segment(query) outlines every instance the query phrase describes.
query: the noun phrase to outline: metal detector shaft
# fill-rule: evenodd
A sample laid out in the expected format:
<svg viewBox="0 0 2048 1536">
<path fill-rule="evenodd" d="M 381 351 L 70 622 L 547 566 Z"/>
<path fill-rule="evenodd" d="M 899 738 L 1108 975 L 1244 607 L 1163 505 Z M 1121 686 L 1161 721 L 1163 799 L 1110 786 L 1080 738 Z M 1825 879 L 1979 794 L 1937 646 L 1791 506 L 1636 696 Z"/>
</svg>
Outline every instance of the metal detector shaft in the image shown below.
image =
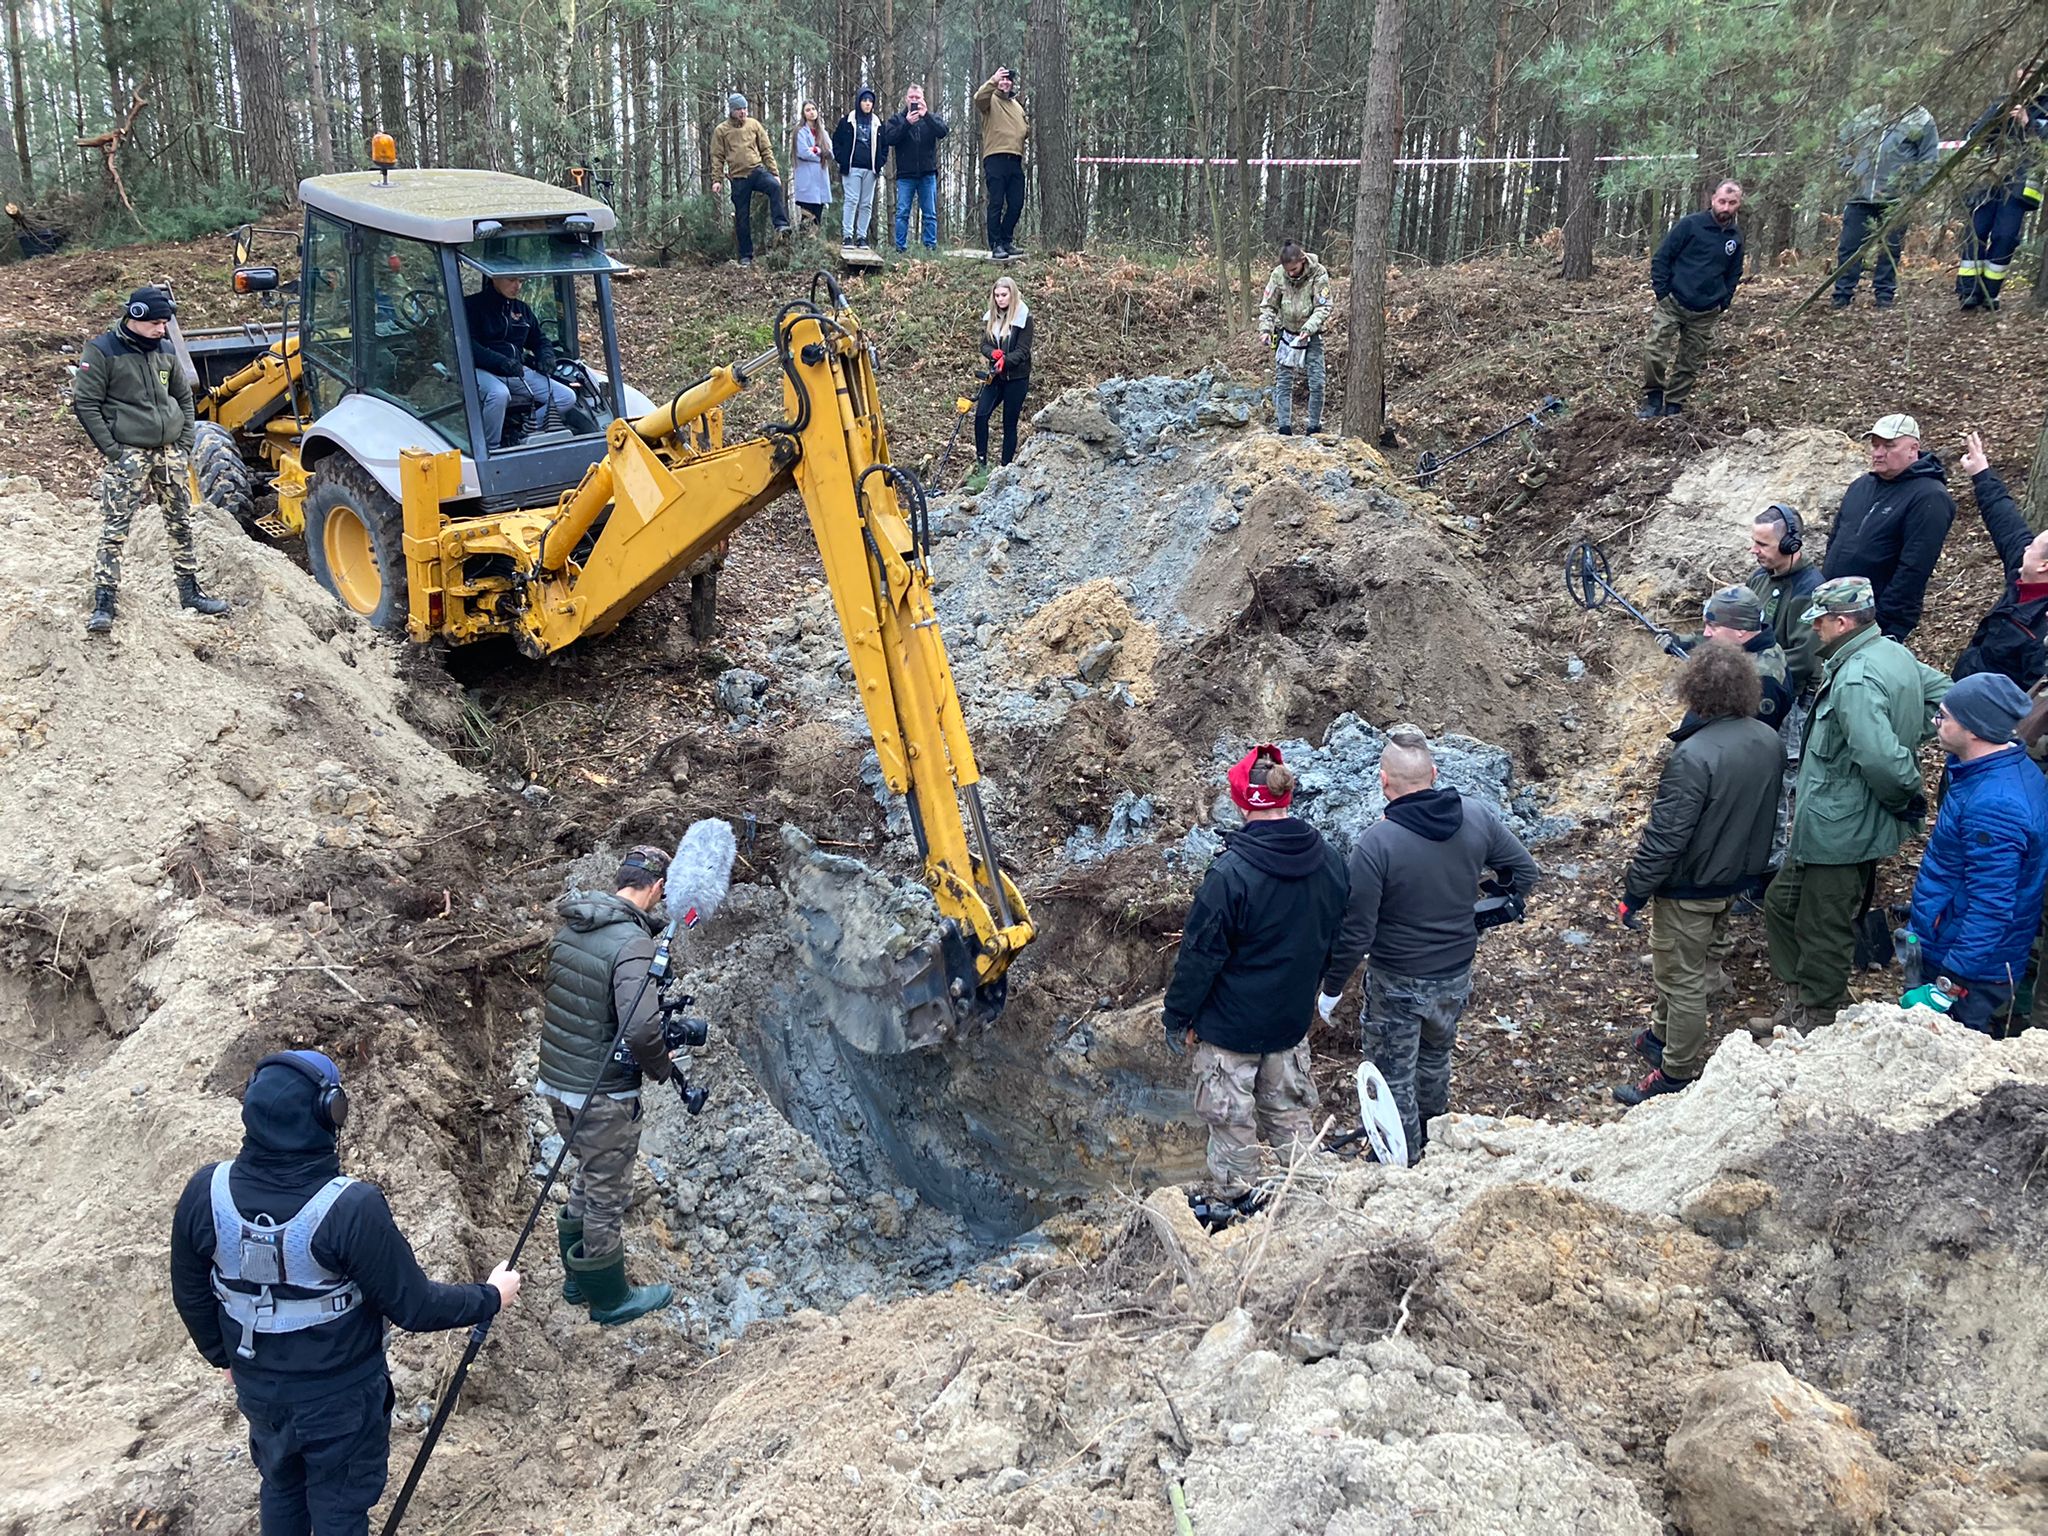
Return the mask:
<svg viewBox="0 0 2048 1536">
<path fill-rule="evenodd" d="M 1611 601 L 1643 627 L 1655 635 L 1668 653 L 1682 658 L 1687 652 L 1672 631 L 1650 619 L 1613 586 L 1607 557 L 1600 546 L 1588 540 L 1576 544 L 1567 554 L 1564 573 L 1567 593 L 1582 609 L 1593 611 Z"/>
<path fill-rule="evenodd" d="M 1503 438 L 1525 426 L 1540 430 L 1548 425 L 1543 417 L 1562 413 L 1567 403 L 1560 397 L 1546 395 L 1534 410 L 1449 455 L 1440 457 L 1432 453 L 1424 453 L 1418 462 L 1418 482 L 1426 484 L 1450 464 Z"/>
</svg>

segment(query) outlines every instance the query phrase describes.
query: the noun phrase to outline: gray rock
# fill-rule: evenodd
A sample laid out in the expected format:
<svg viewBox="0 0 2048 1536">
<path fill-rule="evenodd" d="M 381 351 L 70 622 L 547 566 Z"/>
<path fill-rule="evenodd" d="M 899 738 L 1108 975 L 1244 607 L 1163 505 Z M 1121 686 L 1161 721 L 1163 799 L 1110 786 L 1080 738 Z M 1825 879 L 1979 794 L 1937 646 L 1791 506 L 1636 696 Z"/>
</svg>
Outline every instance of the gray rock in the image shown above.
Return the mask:
<svg viewBox="0 0 2048 1536">
<path fill-rule="evenodd" d="M 1077 664 L 1077 675 L 1086 682 L 1093 684 L 1102 682 L 1119 656 L 1122 648 L 1120 640 L 1110 639 L 1099 642 L 1083 653 Z"/>
<path fill-rule="evenodd" d="M 719 707 L 736 720 L 752 719 L 758 714 L 760 702 L 769 687 L 769 678 L 750 669 L 735 667 L 722 673 L 716 682 L 715 695 Z"/>
</svg>

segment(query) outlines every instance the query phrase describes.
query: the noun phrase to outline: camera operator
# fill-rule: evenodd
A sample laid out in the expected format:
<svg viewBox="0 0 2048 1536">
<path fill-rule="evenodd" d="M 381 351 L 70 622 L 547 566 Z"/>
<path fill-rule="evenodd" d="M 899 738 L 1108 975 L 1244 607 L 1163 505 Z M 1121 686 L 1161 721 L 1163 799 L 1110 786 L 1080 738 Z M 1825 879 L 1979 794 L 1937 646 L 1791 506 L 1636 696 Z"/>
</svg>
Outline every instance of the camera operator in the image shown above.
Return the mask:
<svg viewBox="0 0 2048 1536">
<path fill-rule="evenodd" d="M 557 905 L 562 922 L 548 953 L 536 1092 L 547 1101 L 558 1133 L 567 1139 L 593 1082 L 597 1088 L 568 1152 L 576 1165 L 566 1206 L 557 1216 L 558 1239 L 565 1269 L 564 1300 L 587 1303 L 592 1321 L 607 1325 L 627 1322 L 670 1303 L 671 1285 L 629 1286 L 621 1231 L 639 1144 L 642 1076 L 661 1083 L 672 1077 L 659 987 L 650 974 L 661 926 L 669 853 L 655 846 L 635 846 L 620 863 L 614 893 L 573 891 Z M 617 1035 L 621 1049 L 608 1056 Z"/>
</svg>

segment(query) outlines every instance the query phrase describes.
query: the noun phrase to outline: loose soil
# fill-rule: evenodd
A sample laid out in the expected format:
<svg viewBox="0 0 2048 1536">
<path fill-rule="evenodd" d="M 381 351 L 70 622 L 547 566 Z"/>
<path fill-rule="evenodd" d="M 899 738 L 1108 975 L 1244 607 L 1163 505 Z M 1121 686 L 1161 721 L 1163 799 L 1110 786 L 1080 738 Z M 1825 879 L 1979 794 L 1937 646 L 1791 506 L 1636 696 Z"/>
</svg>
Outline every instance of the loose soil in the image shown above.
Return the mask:
<svg viewBox="0 0 2048 1536">
<path fill-rule="evenodd" d="M 736 539 L 715 640 L 696 648 L 667 592 L 606 639 L 536 666 L 493 651 L 434 658 L 361 631 L 279 550 L 203 527 L 205 569 L 236 611 L 211 624 L 174 607 L 160 528 L 138 527 L 112 643 L 77 633 L 95 514 L 77 434 L 54 407 L 76 347 L 135 281 L 170 272 L 198 320 L 231 320 L 212 246 L 79 253 L 0 271 L 0 417 L 38 481 L 0 482 L 0 579 L 13 594 L 0 672 L 0 1174 L 15 1197 L 0 1229 L 0 1518 L 12 1530 L 247 1531 L 255 1487 L 229 1397 L 187 1347 L 168 1303 L 162 1231 L 184 1177 L 237 1144 L 236 1090 L 263 1050 L 314 1043 L 341 1060 L 358 1107 L 346 1164 L 380 1183 L 436 1276 L 481 1275 L 517 1230 L 548 1129 L 530 1100 L 538 957 L 563 885 L 706 814 L 733 821 L 743 844 L 732 903 L 684 946 L 681 982 L 715 1030 L 691 1068 L 714 1096 L 702 1117 L 650 1100 L 632 1265 L 678 1285 L 679 1306 L 624 1331 L 597 1330 L 554 1301 L 548 1257 L 484 1354 L 414 1508 L 418 1530 L 491 1531 L 1159 1530 L 1178 1479 L 1202 1531 L 1655 1531 L 1671 1527 L 1662 1453 L 1693 1384 L 1728 1366 L 1774 1359 L 1860 1417 L 1897 1470 L 1887 1530 L 2029 1529 L 2048 1507 L 2038 1271 L 2048 1049 L 2036 1035 L 2000 1045 L 1882 1006 L 1760 1047 L 1739 1022 L 1768 1006 L 1758 938 L 1744 945 L 1703 1084 L 1623 1117 L 1608 1098 L 1648 1004 L 1647 956 L 1607 916 L 1672 716 L 1668 661 L 1623 615 L 1571 607 L 1559 571 L 1571 541 L 1601 539 L 1625 594 L 1683 628 L 1707 584 L 1741 574 L 1746 515 L 1773 498 L 1818 509 L 1814 548 L 1870 417 L 1904 406 L 1944 445 L 1968 419 L 2016 471 L 2038 423 L 2008 383 L 2018 308 L 1963 335 L 1925 270 L 1891 316 L 1789 317 L 1804 273 L 1764 273 L 1726 324 L 1693 417 L 1645 425 L 1629 416 L 1640 272 L 1617 262 L 1564 304 L 1539 258 L 1395 276 L 1396 445 L 1270 436 L 1251 342 L 1211 343 L 1216 301 L 1191 272 L 1066 260 L 1021 273 L 1046 330 L 1025 452 L 978 497 L 938 504 L 939 601 L 999 837 L 1041 924 L 998 1028 L 941 1050 L 876 1062 L 828 1026 L 845 995 L 798 961 L 805 902 L 865 881 L 892 903 L 912 865 L 896 808 L 879 801 L 799 508 L 770 508 Z M 1466 739 L 1473 781 L 1550 834 L 1528 924 L 1488 936 L 1446 1123 L 1421 1169 L 1305 1165 L 1269 1214 L 1210 1238 L 1174 1187 L 1201 1164 L 1180 1071 L 1159 1048 L 1157 997 L 1216 822 L 1219 765 L 1257 738 L 1301 742 L 1333 834 L 1369 816 L 1375 731 L 1401 718 Z M 881 345 L 896 454 L 949 490 L 967 457 L 943 458 L 986 271 L 913 262 L 855 294 Z M 650 270 L 620 291 L 629 372 L 652 393 L 757 347 L 786 278 Z M 1945 663 L 2000 584 L 1965 499 L 1916 649 Z M 1409 456 L 1494 427 L 1550 391 L 1573 399 L 1563 425 L 1463 460 L 1426 492 L 1407 479 Z M 401 1464 L 461 1342 L 393 1335 Z M 1355 1039 L 1316 1034 L 1327 1114 L 1348 1120 Z M 716 682 L 737 666 L 768 679 L 757 711 L 727 715 Z"/>
</svg>

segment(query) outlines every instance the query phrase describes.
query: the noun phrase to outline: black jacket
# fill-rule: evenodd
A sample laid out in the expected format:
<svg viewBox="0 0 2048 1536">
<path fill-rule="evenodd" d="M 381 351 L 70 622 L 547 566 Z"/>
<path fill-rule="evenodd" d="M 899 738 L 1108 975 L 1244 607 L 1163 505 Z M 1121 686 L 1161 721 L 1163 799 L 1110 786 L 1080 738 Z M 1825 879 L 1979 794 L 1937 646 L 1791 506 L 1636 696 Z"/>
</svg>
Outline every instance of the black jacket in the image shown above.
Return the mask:
<svg viewBox="0 0 2048 1536">
<path fill-rule="evenodd" d="M 1658 300 L 1669 296 L 1684 308 L 1695 311 L 1726 310 L 1732 301 L 1743 270 L 1743 238 L 1738 223 L 1721 226 L 1710 211 L 1700 210 L 1681 218 L 1671 229 L 1651 260 L 1651 287 Z"/>
<path fill-rule="evenodd" d="M 522 300 L 504 298 L 487 279 L 482 291 L 465 297 L 472 354 L 479 369 L 501 376 L 517 376 L 529 365 L 546 375 L 553 367 L 556 349 L 532 309 Z"/>
<path fill-rule="evenodd" d="M 882 134 L 883 146 L 894 153 L 894 174 L 899 178 L 915 178 L 936 174 L 938 167 L 938 142 L 949 134 L 949 127 L 943 118 L 928 109 L 917 123 L 909 122 L 906 112 L 899 112 L 884 124 Z"/>
<path fill-rule="evenodd" d="M 1376 968 L 1404 976 L 1428 979 L 1453 975 L 1471 964 L 1479 940 L 1474 910 L 1483 871 L 1491 869 L 1507 876 L 1525 897 L 1542 875 L 1525 848 L 1483 803 L 1466 801 L 1452 788 L 1435 788 L 1399 797 L 1388 804 L 1385 819 L 1369 827 L 1355 840 L 1348 860 L 1349 900 L 1344 925 L 1323 976 L 1322 992 L 1340 994 L 1355 967 L 1369 953 Z"/>
<path fill-rule="evenodd" d="M 2048 92 L 2022 103 L 2027 120 L 2025 127 L 2012 122 L 2004 91 L 1990 102 L 1964 136 L 1966 141 L 1995 121 L 1999 124 L 1979 145 L 1976 164 L 1971 167 L 1974 183 L 1966 194 L 1973 208 L 1992 199 L 2025 197 L 2032 206 L 2041 201 L 2043 150 L 2041 141 L 2048 140 Z"/>
<path fill-rule="evenodd" d="M 1803 552 L 1790 571 L 1777 575 L 1760 565 L 1746 583 L 1759 596 L 1765 622 L 1786 657 L 1787 683 L 1792 696 L 1797 696 L 1818 675 L 1817 646 L 1810 623 L 1804 617 L 1812 593 L 1822 579 L 1819 570 Z"/>
<path fill-rule="evenodd" d="M 2009 577 L 2004 595 L 1982 621 L 1951 672 L 1956 680 L 1981 672 L 2001 672 L 2022 688 L 2029 688 L 2048 671 L 2048 650 L 2042 639 L 2048 632 L 2048 586 L 2029 592 L 2023 602 L 2019 582 L 2021 560 L 2034 535 L 2000 477 L 1988 468 L 1972 478 L 1977 507 Z"/>
<path fill-rule="evenodd" d="M 850 113 L 835 127 L 832 137 L 833 154 L 842 175 L 855 168 L 880 171 L 885 154 L 882 136 L 884 121 L 878 113 L 869 112 L 863 123 L 861 114 Z"/>
<path fill-rule="evenodd" d="M 1923 451 L 1916 462 L 1890 482 L 1867 472 L 1847 489 L 1830 533 L 1822 569 L 1823 580 L 1860 575 L 1870 579 L 1876 599 L 1877 623 L 1884 634 L 1903 643 L 1920 621 L 1926 587 L 1954 517 L 1954 504 L 1946 489 L 1946 470 L 1933 454 Z"/>
<path fill-rule="evenodd" d="M 1703 723 L 1689 720 L 1671 733 L 1674 748 L 1664 766 L 1646 825 L 1625 877 L 1624 896 L 1633 908 L 1658 895 L 1681 899 L 1717 899 L 1751 889 L 1769 866 L 1783 777 L 1784 751 L 1777 731 L 1761 720 L 1720 717 Z"/>
<path fill-rule="evenodd" d="M 463 1327 L 489 1319 L 499 1310 L 498 1293 L 488 1284 L 441 1285 L 426 1278 L 376 1186 L 359 1182 L 347 1188 L 321 1225 L 311 1248 L 316 1261 L 360 1285 L 365 1301 L 336 1321 L 290 1334 L 258 1335 L 253 1363 L 235 1356 L 240 1329 L 219 1306 L 210 1287 L 215 1235 L 210 1192 L 213 1165 L 205 1166 L 189 1180 L 174 1214 L 170 1262 L 173 1302 L 197 1350 L 214 1367 L 232 1368 L 238 1392 L 258 1400 L 288 1402 L 321 1397 L 359 1385 L 385 1369 L 383 1342 L 386 1320 L 413 1333 Z M 230 1190 L 240 1213 L 285 1223 L 340 1170 L 335 1138 L 314 1120 L 315 1083 L 290 1068 L 270 1067 L 258 1073 L 243 1102 L 244 1142 L 230 1173 Z"/>
<path fill-rule="evenodd" d="M 1012 326 L 1010 337 L 1003 346 L 1004 366 L 1001 377 L 1010 381 L 1028 377 L 1031 366 L 1033 320 L 1027 306 L 1021 320 Z M 982 357 L 992 364 L 997 344 L 990 336 L 986 322 L 982 328 L 979 346 Z"/>
<path fill-rule="evenodd" d="M 1312 826 L 1293 818 L 1250 822 L 1229 837 L 1224 851 L 1207 871 L 1185 922 L 1177 960 L 1164 1000 L 1164 1023 L 1169 1032 L 1192 1028 L 1201 1040 L 1234 1052 L 1261 1055 L 1291 1050 L 1305 1038 L 1313 1018 L 1317 979 L 1327 962 L 1345 907 L 1346 885 L 1343 861 Z"/>
</svg>

